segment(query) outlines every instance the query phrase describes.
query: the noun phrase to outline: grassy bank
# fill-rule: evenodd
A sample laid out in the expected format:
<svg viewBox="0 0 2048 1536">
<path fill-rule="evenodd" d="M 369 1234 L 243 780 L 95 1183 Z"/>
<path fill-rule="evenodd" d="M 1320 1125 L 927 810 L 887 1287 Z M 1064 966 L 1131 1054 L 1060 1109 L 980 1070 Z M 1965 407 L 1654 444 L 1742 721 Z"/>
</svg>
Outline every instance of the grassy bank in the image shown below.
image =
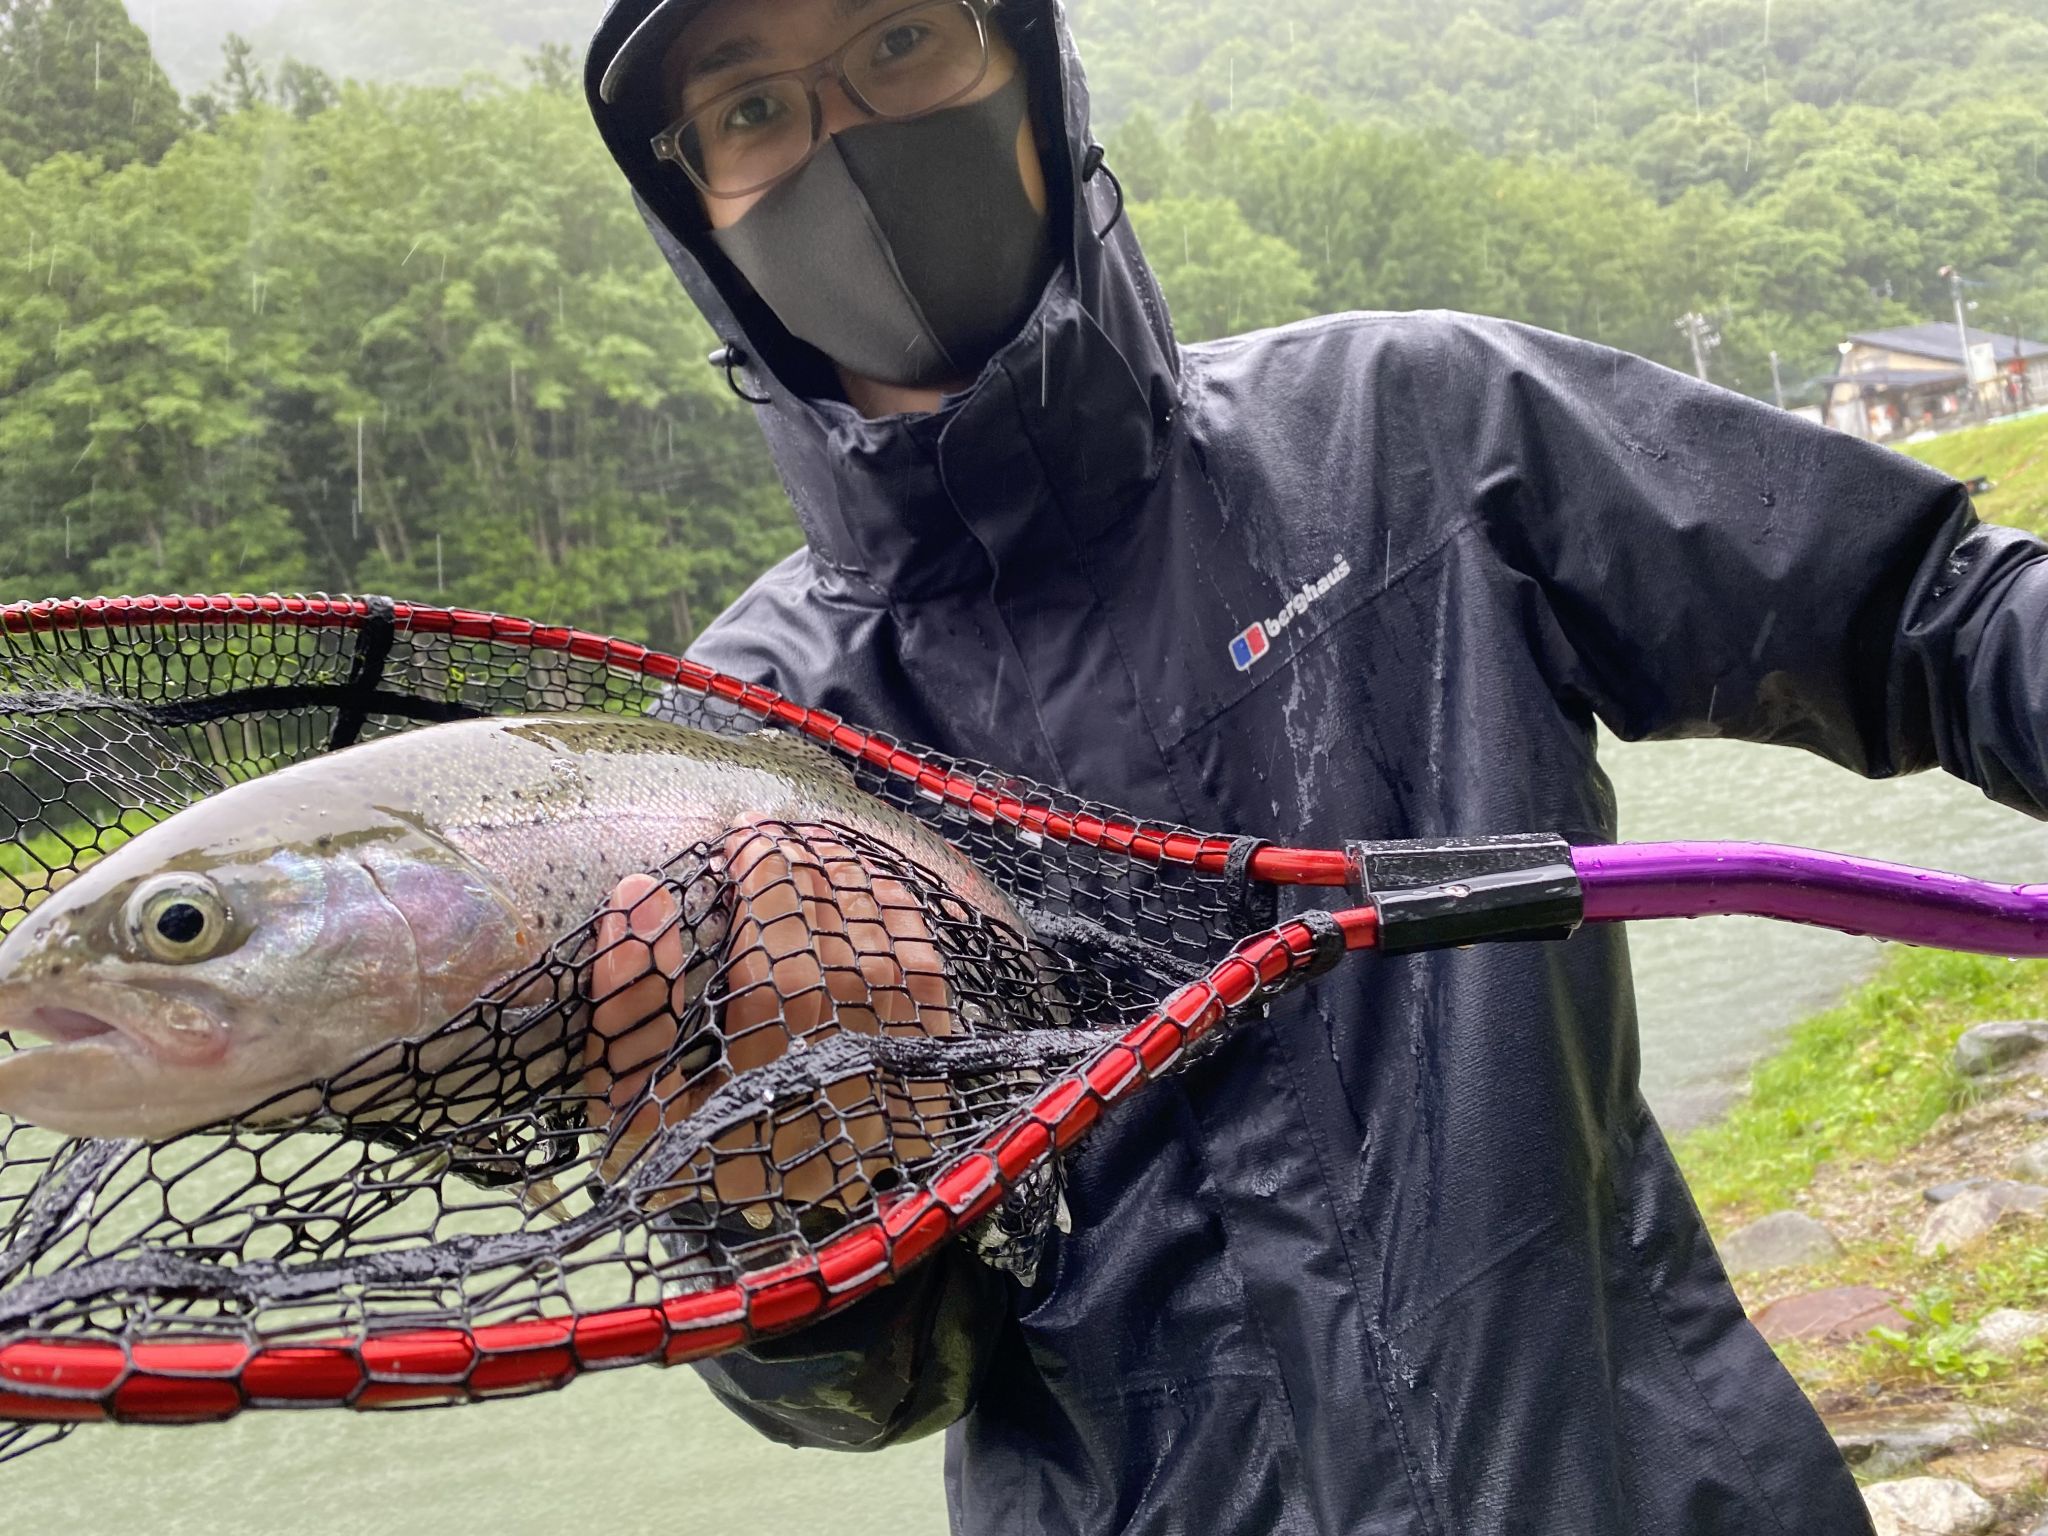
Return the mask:
<svg viewBox="0 0 2048 1536">
<path fill-rule="evenodd" d="M 1677 1153 L 1713 1232 L 1724 1235 L 1770 1210 L 1797 1209 L 1821 1219 L 1844 1242 L 1844 1253 L 1829 1263 L 1739 1279 L 1738 1287 L 1752 1311 L 1779 1297 L 1833 1286 L 1874 1285 L 1892 1294 L 1908 1325 L 1870 1338 L 1825 1344 L 1788 1343 L 1778 1352 L 1825 1412 L 1888 1404 L 1933 1405 L 1948 1401 L 2009 1411 L 2019 1440 L 2048 1429 L 2048 1349 L 2032 1345 L 2021 1359 L 1999 1359 L 1972 1348 L 1975 1323 L 1996 1308 L 2048 1311 L 2048 1246 L 2040 1220 L 2008 1221 L 1963 1253 L 1919 1256 L 1915 1244 L 1929 1209 L 1923 1189 L 1968 1176 L 2009 1177 L 2013 1153 L 2048 1136 L 2048 1124 L 2027 1118 L 2048 1100 L 2048 1077 L 2005 1082 L 1963 1078 L 1952 1067 L 1955 1039 L 1972 1023 L 2001 1018 L 2048 1018 L 2048 964 L 1900 949 L 1877 976 L 1842 1004 L 1797 1026 L 1781 1052 L 1755 1069 L 1750 1091 L 1723 1120 L 1683 1139 Z"/>
<path fill-rule="evenodd" d="M 1994 422 L 1903 447 L 1906 453 L 1962 480 L 1988 475 L 1997 485 L 1977 499 L 1978 510 L 1987 521 L 2007 524 L 2048 536 L 2048 412 L 2021 418 Z"/>
<path fill-rule="evenodd" d="M 2048 1018 L 2048 962 L 2023 962 L 1904 948 L 1894 954 L 1880 974 L 1840 1005 L 1797 1026 L 1781 1051 L 1754 1070 L 1749 1092 L 1725 1118 L 1686 1137 L 1679 1151 L 1698 1200 L 1725 1223 L 1781 1208 L 1810 1183 L 1817 1167 L 1830 1159 L 1886 1159 L 1917 1143 L 1944 1114 L 1961 1106 L 1968 1089 L 1950 1065 L 1954 1041 L 1969 1024 L 1995 1018 Z"/>
</svg>

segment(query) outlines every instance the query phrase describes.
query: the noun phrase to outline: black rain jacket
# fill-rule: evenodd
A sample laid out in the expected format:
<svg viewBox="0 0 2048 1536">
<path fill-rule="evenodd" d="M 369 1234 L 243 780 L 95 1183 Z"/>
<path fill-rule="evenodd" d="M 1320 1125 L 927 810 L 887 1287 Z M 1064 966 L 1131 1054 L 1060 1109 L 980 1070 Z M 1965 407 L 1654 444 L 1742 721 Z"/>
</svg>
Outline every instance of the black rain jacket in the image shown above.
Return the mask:
<svg viewBox="0 0 2048 1536">
<path fill-rule="evenodd" d="M 764 576 L 695 646 L 696 658 L 861 723 L 1166 821 L 1326 848 L 1347 838 L 1560 831 L 1576 842 L 1613 840 L 1616 807 L 1594 754 L 1596 718 L 1627 739 L 1708 734 L 1801 746 L 1871 778 L 1942 766 L 2031 815 L 2048 804 L 2048 550 L 2016 532 L 1978 525 L 1960 486 L 1901 457 L 1618 352 L 1511 324 L 1448 314 L 1338 316 L 1211 344 L 1180 346 L 1134 239 L 1105 178 L 1085 179 L 1090 121 L 1082 76 L 1051 0 L 1005 7 L 1031 65 L 1066 259 L 1021 335 L 936 416 L 866 421 L 822 394 L 808 359 L 696 233 L 681 179 L 646 154 L 646 119 L 598 108 L 599 121 L 689 294 L 732 343 L 809 545 Z M 1352 961 L 1106 1120 L 1069 1160 L 1071 1221 L 1027 1290 L 956 1249 L 834 1320 L 705 1369 L 718 1393 L 753 1425 L 790 1444 L 870 1449 L 947 1426 L 953 1527 L 972 1536 L 1571 1533 L 1575 1536 L 1831 1536 L 1869 1530 L 1858 1493 L 1814 1411 L 1745 1318 L 1638 1086 L 1637 1037 L 1624 932 L 1609 925 L 1563 941 Z M 592 56 L 606 59 L 650 1 L 617 0 Z M 1269 644 L 1247 667 L 1232 643 L 1259 620 Z"/>
</svg>

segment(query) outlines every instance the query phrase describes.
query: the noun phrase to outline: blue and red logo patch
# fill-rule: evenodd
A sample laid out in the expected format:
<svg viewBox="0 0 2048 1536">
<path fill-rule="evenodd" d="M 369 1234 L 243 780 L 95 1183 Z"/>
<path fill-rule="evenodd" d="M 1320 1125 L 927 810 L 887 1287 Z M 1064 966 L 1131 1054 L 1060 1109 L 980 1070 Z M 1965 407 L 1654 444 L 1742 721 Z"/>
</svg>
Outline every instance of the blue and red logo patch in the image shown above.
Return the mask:
<svg viewBox="0 0 2048 1536">
<path fill-rule="evenodd" d="M 1280 636 L 1311 606 L 1352 573 L 1348 561 L 1341 556 L 1328 573 L 1293 593 L 1284 606 L 1274 616 L 1251 624 L 1230 641 L 1229 648 L 1233 663 L 1240 672 L 1248 671 L 1272 649 L 1274 639 Z"/>
<path fill-rule="evenodd" d="M 1230 655 L 1237 670 L 1246 671 L 1271 648 L 1264 622 L 1254 622 L 1230 642 Z"/>
</svg>

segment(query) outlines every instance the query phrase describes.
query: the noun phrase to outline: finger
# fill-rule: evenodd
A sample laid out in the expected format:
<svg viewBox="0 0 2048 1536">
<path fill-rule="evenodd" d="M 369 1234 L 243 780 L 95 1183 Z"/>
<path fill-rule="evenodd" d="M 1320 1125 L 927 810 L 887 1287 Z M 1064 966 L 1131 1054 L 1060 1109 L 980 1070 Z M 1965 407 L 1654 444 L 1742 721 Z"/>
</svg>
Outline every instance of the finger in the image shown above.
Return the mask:
<svg viewBox="0 0 2048 1536">
<path fill-rule="evenodd" d="M 599 1003 L 626 986 L 649 968 L 652 954 L 634 930 L 638 925 L 634 920 L 647 897 L 659 886 L 650 875 L 637 874 L 626 877 L 615 889 L 609 904 L 598 917 L 597 952 L 593 974 L 593 991 Z"/>
<path fill-rule="evenodd" d="M 681 969 L 680 906 L 672 891 L 647 875 L 631 875 L 621 882 L 598 924 L 600 951 L 594 963 L 592 1028 L 583 1053 L 592 1121 L 614 1119 L 644 1096 L 651 1070 L 673 1047 L 677 1032 L 671 975 Z"/>
<path fill-rule="evenodd" d="M 823 998 L 808 920 L 796 873 L 782 840 L 754 831 L 732 860 L 738 910 L 729 960 L 721 975 L 721 1022 L 728 1041 L 728 1058 L 734 1070 L 742 1071 L 771 1062 L 784 1054 L 791 1034 L 807 1035 L 823 1022 L 829 1006 Z"/>
</svg>

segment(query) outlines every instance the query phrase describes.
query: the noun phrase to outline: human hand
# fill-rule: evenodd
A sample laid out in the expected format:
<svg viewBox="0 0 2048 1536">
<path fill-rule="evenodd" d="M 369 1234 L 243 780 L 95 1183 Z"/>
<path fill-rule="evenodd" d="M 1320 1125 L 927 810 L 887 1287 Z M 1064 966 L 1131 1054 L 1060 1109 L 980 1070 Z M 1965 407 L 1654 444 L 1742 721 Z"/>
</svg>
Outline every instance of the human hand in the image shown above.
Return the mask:
<svg viewBox="0 0 2048 1536">
<path fill-rule="evenodd" d="M 733 1076 L 841 1032 L 949 1035 L 957 1026 L 943 965 L 922 906 L 904 882 L 881 873 L 826 828 L 802 832 L 780 826 L 743 826 L 725 838 L 711 874 L 725 892 L 724 922 L 685 907 L 672 888 L 642 874 L 623 880 L 600 918 L 592 979 L 593 1021 L 583 1060 L 590 1121 L 611 1137 L 602 1166 L 606 1179 L 617 1178 L 661 1130 L 684 1122 Z M 833 1083 L 811 1104 L 771 1112 L 716 1137 L 676 1172 L 670 1202 L 705 1186 L 719 1203 L 766 1216 L 770 1204 L 847 1209 L 865 1199 L 877 1174 L 928 1157 L 952 1099 L 943 1082 L 903 1083 L 879 1073 Z M 712 1038 L 678 1052 L 680 1022 L 707 990 L 712 1001 Z"/>
</svg>

